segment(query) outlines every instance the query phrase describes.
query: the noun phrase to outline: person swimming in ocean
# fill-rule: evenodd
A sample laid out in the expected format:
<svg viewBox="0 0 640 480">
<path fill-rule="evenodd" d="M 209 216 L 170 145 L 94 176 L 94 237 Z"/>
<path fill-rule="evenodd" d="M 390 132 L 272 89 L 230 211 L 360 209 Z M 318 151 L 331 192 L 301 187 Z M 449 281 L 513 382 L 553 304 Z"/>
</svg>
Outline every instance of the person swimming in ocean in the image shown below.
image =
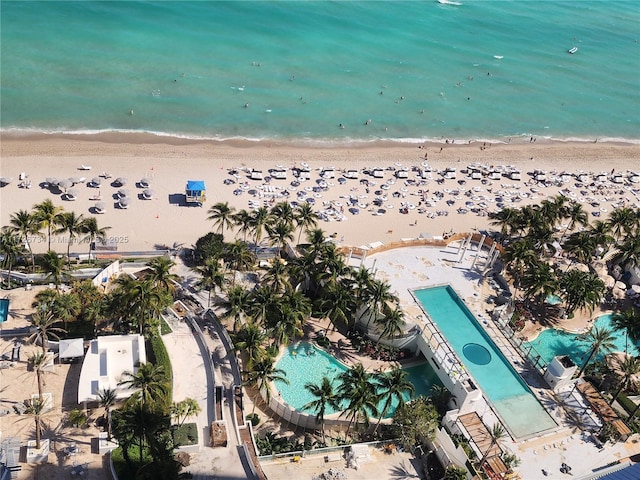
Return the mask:
<svg viewBox="0 0 640 480">
<path fill-rule="evenodd" d="M 134 116 L 134 110 L 132 109 L 130 109 L 130 113 L 129 111 L 130 116 Z"/>
</svg>

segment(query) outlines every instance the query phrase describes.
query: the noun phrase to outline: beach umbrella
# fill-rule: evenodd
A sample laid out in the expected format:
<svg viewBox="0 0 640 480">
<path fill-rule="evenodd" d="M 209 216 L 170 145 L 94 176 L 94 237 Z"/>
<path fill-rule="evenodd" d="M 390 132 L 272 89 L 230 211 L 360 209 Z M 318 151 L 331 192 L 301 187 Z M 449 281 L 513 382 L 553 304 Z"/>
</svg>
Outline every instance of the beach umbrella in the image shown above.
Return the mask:
<svg viewBox="0 0 640 480">
<path fill-rule="evenodd" d="M 83 180 L 82 178 L 78 177 L 70 177 L 69 179 L 74 185 L 82 182 Z"/>
<path fill-rule="evenodd" d="M 624 291 L 626 291 L 627 288 L 625 283 L 620 281 L 617 281 L 614 286 L 617 289 Z"/>
<path fill-rule="evenodd" d="M 127 197 L 123 197 L 119 199 L 119 204 L 121 208 L 127 208 L 130 203 L 130 199 Z"/>
<path fill-rule="evenodd" d="M 78 195 L 78 190 L 76 189 L 69 189 L 66 194 L 68 200 L 75 200 Z"/>
<path fill-rule="evenodd" d="M 127 189 L 119 189 L 117 192 L 118 196 L 121 197 L 127 197 L 130 195 L 130 191 Z"/>
<path fill-rule="evenodd" d="M 114 182 L 114 184 L 121 186 L 127 185 L 126 184 L 128 180 L 124 177 L 118 177 Z"/>
<path fill-rule="evenodd" d="M 66 179 L 59 181 L 58 184 L 59 187 L 65 190 L 71 187 L 72 185 L 72 184 L 71 180 L 67 179 Z"/>
<path fill-rule="evenodd" d="M 5 185 L 9 184 L 11 183 L 13 179 L 9 177 L 0 177 L 0 184 Z"/>
<path fill-rule="evenodd" d="M 105 209 L 105 203 L 101 202 L 99 202 L 95 204 L 95 210 L 99 213 L 104 213 Z"/>
<path fill-rule="evenodd" d="M 153 190 L 149 189 L 144 189 L 143 192 L 143 198 L 147 199 L 151 199 L 152 198 L 154 194 Z"/>
<path fill-rule="evenodd" d="M 145 177 L 141 179 L 139 183 L 140 183 L 141 186 L 145 187 L 150 185 L 150 180 L 147 178 Z"/>
<path fill-rule="evenodd" d="M 91 183 L 96 186 L 100 186 L 102 181 L 101 177 L 94 177 L 91 179 Z"/>
<path fill-rule="evenodd" d="M 55 186 L 59 184 L 60 180 L 58 178 L 54 177 L 48 177 L 44 180 L 47 184 Z"/>
</svg>

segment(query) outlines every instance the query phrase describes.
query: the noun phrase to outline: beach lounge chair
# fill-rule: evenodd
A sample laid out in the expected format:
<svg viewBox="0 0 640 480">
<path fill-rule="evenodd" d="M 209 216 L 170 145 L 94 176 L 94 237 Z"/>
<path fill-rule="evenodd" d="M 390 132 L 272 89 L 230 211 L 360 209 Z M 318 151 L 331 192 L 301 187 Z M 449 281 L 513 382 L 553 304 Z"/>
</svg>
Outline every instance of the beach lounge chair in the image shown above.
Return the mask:
<svg viewBox="0 0 640 480">
<path fill-rule="evenodd" d="M 83 170 L 88 171 L 86 170 L 91 170 L 92 168 L 93 167 L 89 166 L 83 164 L 79 167 L 78 168 L 79 170 Z"/>
</svg>

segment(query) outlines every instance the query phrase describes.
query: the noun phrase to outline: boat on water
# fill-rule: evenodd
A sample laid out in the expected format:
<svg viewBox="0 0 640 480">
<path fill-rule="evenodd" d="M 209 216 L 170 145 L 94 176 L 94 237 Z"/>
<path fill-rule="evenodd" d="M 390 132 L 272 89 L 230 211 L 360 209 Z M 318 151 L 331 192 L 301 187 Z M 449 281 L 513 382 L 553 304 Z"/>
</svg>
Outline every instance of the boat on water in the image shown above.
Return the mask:
<svg viewBox="0 0 640 480">
<path fill-rule="evenodd" d="M 458 6 L 462 5 L 462 3 L 452 0 L 437 0 L 438 3 L 446 5 L 453 5 Z"/>
<path fill-rule="evenodd" d="M 578 47 L 574 46 L 575 47 L 570 48 L 568 51 L 569 54 L 574 54 L 578 51 Z"/>
</svg>

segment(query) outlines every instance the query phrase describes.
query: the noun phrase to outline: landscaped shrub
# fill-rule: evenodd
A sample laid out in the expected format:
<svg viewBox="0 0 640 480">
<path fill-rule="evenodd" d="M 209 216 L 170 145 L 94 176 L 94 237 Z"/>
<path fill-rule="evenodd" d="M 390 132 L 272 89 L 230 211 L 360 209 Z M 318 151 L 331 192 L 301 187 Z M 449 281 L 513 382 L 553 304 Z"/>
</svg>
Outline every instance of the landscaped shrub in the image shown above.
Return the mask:
<svg viewBox="0 0 640 480">
<path fill-rule="evenodd" d="M 316 336 L 316 341 L 318 345 L 324 348 L 328 348 L 330 346 L 330 342 L 327 338 L 327 337 L 322 334 L 318 334 L 317 338 Z"/>
<path fill-rule="evenodd" d="M 185 423 L 180 426 L 174 426 L 172 429 L 172 433 L 173 441 L 175 446 L 194 445 L 198 444 L 198 429 L 196 423 Z"/>
<path fill-rule="evenodd" d="M 249 414 L 245 416 L 246 420 L 250 421 L 253 427 L 255 427 L 260 423 L 260 419 L 258 415 L 259 414 L 252 413 L 254 414 Z"/>
<path fill-rule="evenodd" d="M 159 365 L 163 366 L 165 373 L 165 377 L 167 385 L 167 406 L 172 402 L 172 369 L 170 359 L 167 351 L 162 339 L 159 335 L 152 335 L 147 343 L 147 346 L 149 361 L 155 365 Z"/>
</svg>

